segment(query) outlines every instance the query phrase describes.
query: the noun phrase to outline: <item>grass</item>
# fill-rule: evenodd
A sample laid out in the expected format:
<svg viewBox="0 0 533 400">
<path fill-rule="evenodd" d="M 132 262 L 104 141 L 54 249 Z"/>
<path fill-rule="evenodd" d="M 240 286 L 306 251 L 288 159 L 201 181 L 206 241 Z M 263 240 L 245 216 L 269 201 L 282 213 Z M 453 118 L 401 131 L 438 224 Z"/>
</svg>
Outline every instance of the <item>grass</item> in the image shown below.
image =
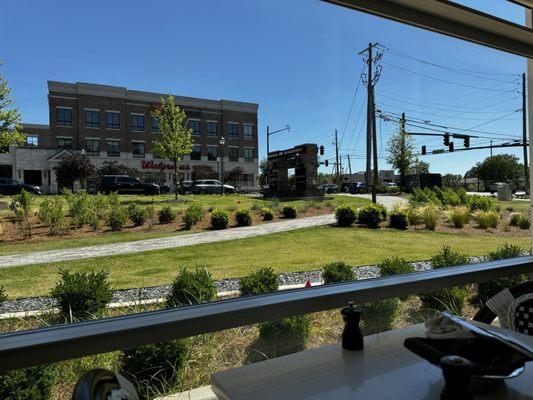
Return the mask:
<svg viewBox="0 0 533 400">
<path fill-rule="evenodd" d="M 115 232 L 103 232 L 96 235 L 92 233 L 88 236 L 79 235 L 75 237 L 63 236 L 48 237 L 41 241 L 32 241 L 31 246 L 23 240 L 12 242 L 0 242 L 0 255 L 73 248 L 138 240 L 172 236 L 192 232 L 177 232 L 174 228 L 162 231 L 146 232 L 131 232 L 127 231 Z M 272 200 L 240 195 L 207 195 L 197 196 L 191 195 L 179 197 L 179 203 L 174 202 L 173 195 L 166 195 L 154 197 L 131 195 L 123 195 L 119 198 L 124 205 L 134 204 L 143 205 L 152 205 L 158 210 L 165 206 L 170 206 L 178 211 L 183 211 L 191 204 L 196 203 L 201 205 L 206 211 L 210 208 L 219 208 L 232 211 L 239 207 L 250 208 L 254 206 L 258 209 L 272 206 Z M 294 200 L 287 202 L 299 209 L 313 205 L 319 206 L 331 203 L 333 207 L 343 202 L 358 207 L 368 203 L 368 200 L 345 196 L 333 196 L 332 200 L 326 200 L 322 202 L 315 202 L 308 200 Z M 0 202 L 10 203 L 11 199 L 7 196 L 0 196 Z M 3 210 L 1 216 L 8 217 L 12 213 L 8 210 Z M 44 196 L 36 199 L 41 200 Z"/>
<path fill-rule="evenodd" d="M 493 199 L 495 205 L 500 206 L 501 210 L 504 210 L 510 207 L 512 207 L 514 211 L 520 212 L 523 211 L 528 211 L 529 209 L 529 201 L 518 200 L 508 201 L 500 201 L 496 199 Z"/>
<path fill-rule="evenodd" d="M 400 231 L 387 229 L 373 230 L 361 228 L 316 227 L 252 238 L 155 251 L 65 262 L 0 269 L 0 286 L 4 286 L 10 298 L 47 295 L 59 279 L 58 268 L 66 268 L 71 271 L 84 271 L 103 268 L 109 270 L 112 283 L 117 289 L 124 288 L 169 284 L 181 267 L 206 266 L 217 279 L 243 276 L 252 270 L 264 266 L 270 266 L 277 272 L 287 272 L 318 269 L 329 262 L 342 260 L 353 265 L 361 265 L 377 263 L 394 254 L 409 260 L 429 259 L 445 244 L 460 252 L 473 256 L 486 254 L 504 243 L 519 245 L 525 249 L 530 249 L 530 237 L 505 237 L 484 233 L 464 233 L 460 234 L 422 231 Z"/>
</svg>

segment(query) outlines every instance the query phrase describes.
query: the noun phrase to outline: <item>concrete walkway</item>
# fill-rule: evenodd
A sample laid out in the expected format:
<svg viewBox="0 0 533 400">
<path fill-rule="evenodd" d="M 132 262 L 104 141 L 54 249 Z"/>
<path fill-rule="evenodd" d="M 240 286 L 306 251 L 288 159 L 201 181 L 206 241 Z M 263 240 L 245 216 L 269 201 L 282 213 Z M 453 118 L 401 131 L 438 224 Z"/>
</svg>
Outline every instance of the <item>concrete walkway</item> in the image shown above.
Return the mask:
<svg viewBox="0 0 533 400">
<path fill-rule="evenodd" d="M 68 261 L 91 258 L 117 255 L 189 246 L 199 244 L 247 238 L 281 232 L 331 224 L 335 222 L 334 214 L 328 214 L 319 216 L 288 220 L 245 227 L 233 228 L 224 230 L 204 232 L 186 235 L 175 236 L 104 245 L 68 249 L 64 250 L 57 250 L 0 256 L 0 268 L 6 268 L 26 265 L 47 263 Z"/>
</svg>

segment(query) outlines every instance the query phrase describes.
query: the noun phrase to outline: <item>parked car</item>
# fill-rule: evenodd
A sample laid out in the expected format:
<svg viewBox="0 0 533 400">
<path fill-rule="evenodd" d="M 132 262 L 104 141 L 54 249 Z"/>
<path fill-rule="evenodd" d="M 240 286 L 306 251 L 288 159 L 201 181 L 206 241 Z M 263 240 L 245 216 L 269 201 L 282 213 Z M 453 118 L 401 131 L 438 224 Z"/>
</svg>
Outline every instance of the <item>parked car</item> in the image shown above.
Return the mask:
<svg viewBox="0 0 533 400">
<path fill-rule="evenodd" d="M 334 184 L 323 184 L 318 186 L 318 190 L 319 190 L 324 193 L 337 193 L 338 191 L 338 185 Z"/>
<path fill-rule="evenodd" d="M 492 183 L 489 188 L 489 191 L 492 195 L 498 192 L 498 191 L 505 183 L 503 182 L 494 182 L 496 183 Z M 514 184 L 512 183 L 507 183 L 509 185 L 512 192 L 514 195 L 516 192 L 516 188 Z"/>
<path fill-rule="evenodd" d="M 10 178 L 0 178 L 0 194 L 10 195 L 20 193 L 23 189 L 33 194 L 40 195 L 42 194 L 42 190 L 39 186 L 27 184 Z"/>
<path fill-rule="evenodd" d="M 152 183 L 158 186 L 159 188 L 159 193 L 162 194 L 167 194 L 171 192 L 171 188 L 166 182 L 160 181 L 148 181 L 145 183 Z"/>
<path fill-rule="evenodd" d="M 186 195 L 191 193 L 193 184 L 194 182 L 190 180 L 185 180 L 181 182 L 178 189 L 178 193 Z"/>
<path fill-rule="evenodd" d="M 362 182 L 354 182 L 356 183 L 351 183 L 347 184 L 345 192 L 347 193 L 354 194 L 363 193 L 367 191 L 367 188 L 366 183 Z"/>
<path fill-rule="evenodd" d="M 222 194 L 222 185 L 220 181 L 216 180 L 199 180 L 195 181 L 191 189 L 191 193 L 196 194 Z M 225 184 L 224 185 L 224 193 L 235 193 L 235 187 Z"/>
<path fill-rule="evenodd" d="M 102 177 L 100 184 L 100 191 L 107 194 L 114 192 L 121 194 L 135 194 L 156 195 L 160 193 L 159 186 L 154 183 L 143 183 L 140 179 L 124 175 L 106 175 Z"/>
<path fill-rule="evenodd" d="M 385 182 L 384 181 L 383 186 L 388 187 L 396 188 L 399 186 L 394 182 Z"/>
</svg>

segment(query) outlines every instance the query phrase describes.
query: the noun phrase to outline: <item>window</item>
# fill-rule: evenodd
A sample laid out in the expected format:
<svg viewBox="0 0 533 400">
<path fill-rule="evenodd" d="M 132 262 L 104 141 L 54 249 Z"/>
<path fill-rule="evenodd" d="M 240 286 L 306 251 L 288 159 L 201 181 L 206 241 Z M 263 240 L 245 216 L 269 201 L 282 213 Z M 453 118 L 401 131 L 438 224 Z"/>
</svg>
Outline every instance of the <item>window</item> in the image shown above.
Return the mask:
<svg viewBox="0 0 533 400">
<path fill-rule="evenodd" d="M 131 129 L 134 131 L 144 131 L 145 129 L 145 119 L 144 115 L 135 114 L 131 114 Z"/>
<path fill-rule="evenodd" d="M 236 123 L 228 123 L 228 136 L 233 138 L 237 138 L 238 136 L 238 124 Z"/>
<path fill-rule="evenodd" d="M 194 145 L 191 152 L 190 157 L 191 160 L 201 160 L 201 153 L 202 149 L 201 145 Z"/>
<path fill-rule="evenodd" d="M 120 142 L 115 140 L 111 140 L 107 141 L 107 156 L 110 157 L 119 157 L 120 155 Z"/>
<path fill-rule="evenodd" d="M 215 137 L 217 136 L 218 124 L 216 121 L 207 121 L 207 136 Z"/>
<path fill-rule="evenodd" d="M 120 127 L 120 113 L 118 112 L 106 112 L 106 128 L 109 129 L 119 129 Z"/>
<path fill-rule="evenodd" d="M 157 117 L 152 116 L 151 119 L 151 125 L 152 131 L 160 131 L 159 124 L 159 118 Z"/>
<path fill-rule="evenodd" d="M 86 151 L 87 155 L 92 156 L 99 156 L 100 154 L 100 141 L 97 139 L 86 139 Z"/>
<path fill-rule="evenodd" d="M 207 146 L 207 150 L 208 158 L 209 161 L 216 161 L 218 156 L 218 147 L 216 146 Z"/>
<path fill-rule="evenodd" d="M 228 150 L 228 155 L 229 161 L 236 162 L 238 162 L 238 148 L 236 147 L 229 147 Z"/>
<path fill-rule="evenodd" d="M 85 127 L 90 128 L 98 128 L 99 126 L 99 112 L 94 110 L 85 110 Z"/>
<path fill-rule="evenodd" d="M 144 158 L 145 156 L 145 143 L 141 142 L 132 142 L 132 148 L 133 158 Z"/>
<path fill-rule="evenodd" d="M 253 125 L 243 125 L 243 133 L 244 139 L 253 139 Z"/>
<path fill-rule="evenodd" d="M 33 135 L 29 135 L 27 136 L 26 137 L 26 146 L 31 147 L 38 147 L 38 136 Z"/>
<path fill-rule="evenodd" d="M 72 125 L 72 109 L 62 108 L 57 108 L 56 113 L 57 111 L 56 120 L 56 125 L 61 126 L 67 126 L 71 127 Z"/>
<path fill-rule="evenodd" d="M 253 162 L 254 156 L 254 150 L 251 148 L 245 148 L 244 151 L 244 161 L 247 162 Z"/>
<path fill-rule="evenodd" d="M 200 135 L 200 121 L 198 120 L 193 120 L 189 119 L 188 122 L 189 127 L 191 128 L 193 132 L 192 134 L 197 136 Z"/>
<path fill-rule="evenodd" d="M 72 149 L 72 138 L 57 138 L 57 149 Z"/>
<path fill-rule="evenodd" d="M 254 175 L 252 174 L 243 174 L 243 186 L 248 187 L 253 187 L 254 185 Z"/>
</svg>

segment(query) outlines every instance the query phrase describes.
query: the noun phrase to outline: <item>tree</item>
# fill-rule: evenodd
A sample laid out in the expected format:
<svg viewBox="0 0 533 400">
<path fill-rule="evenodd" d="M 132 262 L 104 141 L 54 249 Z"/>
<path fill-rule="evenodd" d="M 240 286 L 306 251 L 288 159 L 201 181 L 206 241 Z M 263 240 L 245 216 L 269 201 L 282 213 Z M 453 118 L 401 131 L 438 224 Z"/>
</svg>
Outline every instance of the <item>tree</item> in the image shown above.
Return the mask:
<svg viewBox="0 0 533 400">
<path fill-rule="evenodd" d="M 139 177 L 140 173 L 137 169 L 126 166 L 127 165 L 120 164 L 116 161 L 105 161 L 102 167 L 97 170 L 98 177 L 102 177 L 105 175 L 125 175 L 133 177 Z"/>
<path fill-rule="evenodd" d="M 447 173 L 442 176 L 442 183 L 443 187 L 448 188 L 455 188 L 459 186 L 462 179 L 462 176 L 459 174 L 455 174 Z"/>
<path fill-rule="evenodd" d="M 225 183 L 229 182 L 234 184 L 237 182 L 241 181 L 244 173 L 245 172 L 243 168 L 239 166 L 237 166 L 228 171 L 224 172 L 224 178 L 223 176 L 224 183 Z"/>
<path fill-rule="evenodd" d="M 11 92 L 5 79 L 0 74 L 0 148 L 7 147 L 12 145 L 17 146 L 21 145 L 25 143 L 25 136 L 20 131 L 20 114 L 17 108 L 13 106 L 14 102 L 10 97 Z"/>
<path fill-rule="evenodd" d="M 429 173 L 429 163 L 416 159 L 411 165 L 408 170 L 410 174 L 422 174 Z"/>
<path fill-rule="evenodd" d="M 411 136 L 405 135 L 401 130 L 390 137 L 388 144 L 388 149 L 389 155 L 386 161 L 395 169 L 399 171 L 400 177 L 400 186 L 403 190 L 405 187 L 405 176 L 409 173 L 409 169 L 417 159 L 414 153 L 414 144 Z"/>
<path fill-rule="evenodd" d="M 96 169 L 87 156 L 83 154 L 75 154 L 62 161 L 56 171 L 56 176 L 59 186 L 64 187 L 68 187 L 72 189 L 75 181 L 80 181 L 80 183 L 84 183 L 88 177 L 95 176 Z"/>
<path fill-rule="evenodd" d="M 259 183 L 261 186 L 266 185 L 267 179 L 267 161 L 264 157 L 259 163 L 258 168 L 259 166 Z"/>
<path fill-rule="evenodd" d="M 192 169 L 191 176 L 192 180 L 212 179 L 216 179 L 218 178 L 218 174 L 217 173 L 211 166 L 207 165 L 195 165 Z"/>
<path fill-rule="evenodd" d="M 153 150 L 156 155 L 163 157 L 171 161 L 173 165 L 174 185 L 178 186 L 178 164 L 184 155 L 190 154 L 192 147 L 192 130 L 189 126 L 187 117 L 184 111 L 177 105 L 175 105 L 173 96 L 169 96 L 166 100 L 162 97 L 161 102 L 161 106 L 155 109 L 155 116 L 158 120 L 159 128 L 161 132 L 161 138 L 153 143 Z M 177 199 L 179 191 L 175 190 L 175 198 Z"/>
<path fill-rule="evenodd" d="M 501 154 L 486 158 L 483 162 L 476 164 L 477 177 L 484 182 L 486 186 L 495 182 L 515 182 L 522 178 L 523 178 L 523 165 L 518 160 L 516 156 L 509 154 Z"/>
</svg>

